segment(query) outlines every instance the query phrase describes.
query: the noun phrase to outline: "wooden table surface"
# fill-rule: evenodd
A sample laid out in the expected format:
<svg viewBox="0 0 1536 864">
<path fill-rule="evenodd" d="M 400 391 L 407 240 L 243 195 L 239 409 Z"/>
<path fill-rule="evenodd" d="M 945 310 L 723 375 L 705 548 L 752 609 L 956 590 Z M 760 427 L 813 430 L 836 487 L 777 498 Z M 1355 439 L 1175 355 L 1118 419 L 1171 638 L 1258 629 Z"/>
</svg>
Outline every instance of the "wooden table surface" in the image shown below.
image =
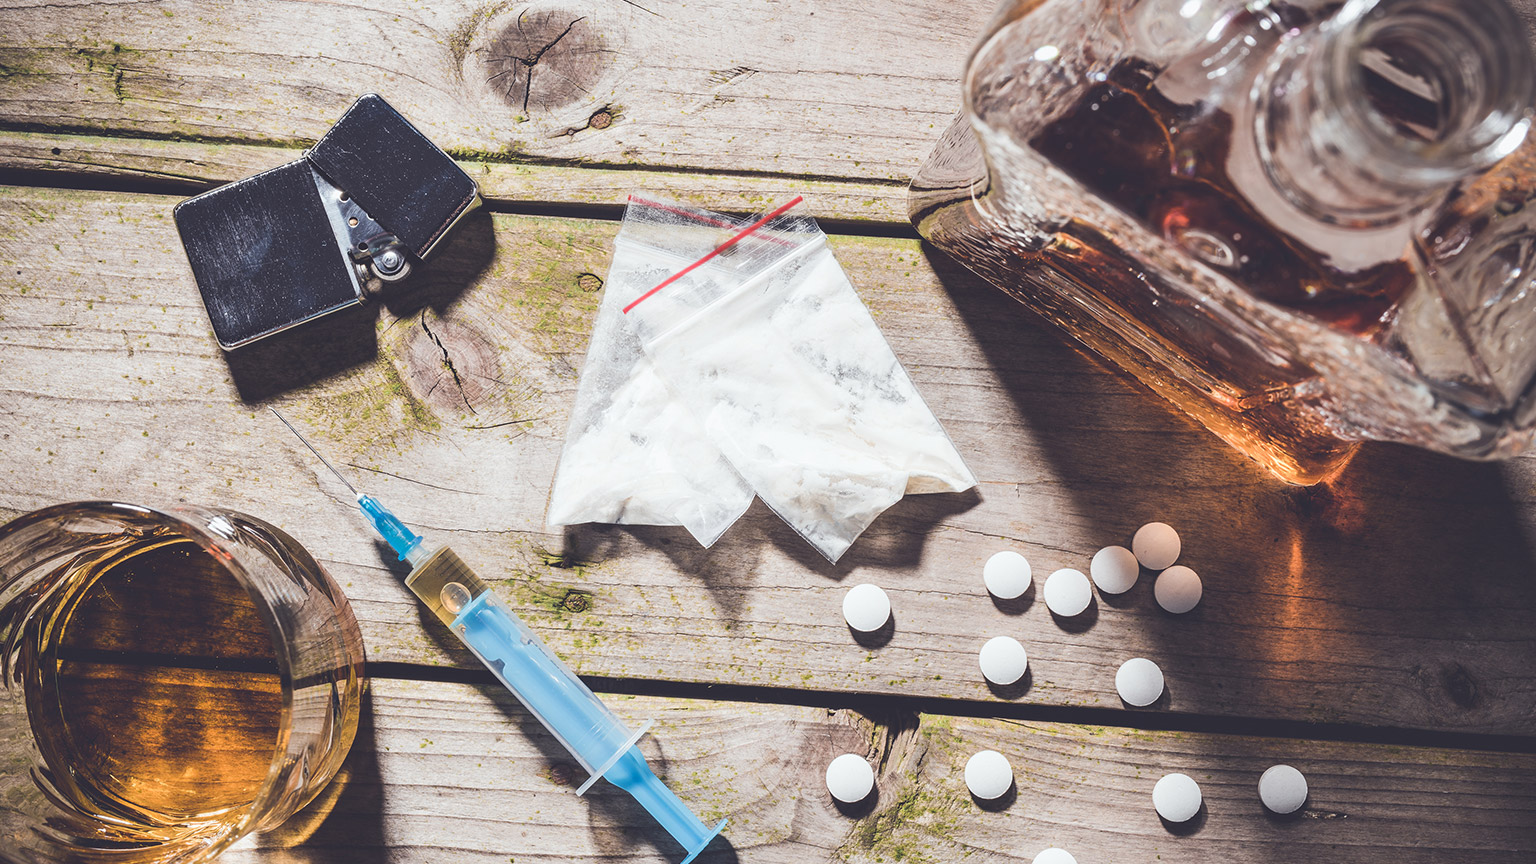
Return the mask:
<svg viewBox="0 0 1536 864">
<path fill-rule="evenodd" d="M 115 0 L 3 1 L 0 16 L 0 521 L 63 500 L 224 504 L 276 522 L 313 551 L 349 593 L 366 638 L 372 683 L 362 729 L 341 780 L 281 831 L 241 841 L 228 863 L 677 861 L 673 843 L 614 788 L 575 798 L 578 771 L 553 741 L 416 606 L 338 485 L 263 410 L 276 405 L 419 531 L 451 542 L 625 718 L 659 718 L 645 752 L 705 821 L 731 816 L 728 838 L 705 862 L 1027 862 L 1044 846 L 1065 846 L 1084 864 L 1163 862 L 1536 862 L 1536 458 L 1477 465 L 1399 447 L 1368 447 L 1336 483 L 1305 490 L 1280 485 L 918 239 L 904 220 L 904 186 L 958 106 L 958 72 L 992 0 L 929 0 L 899 6 L 866 0 L 500 0 Z M 909 497 L 879 519 L 837 567 L 828 566 L 760 505 L 706 552 L 678 528 L 544 527 L 542 516 L 625 194 L 634 189 L 743 213 L 804 193 L 862 297 L 981 482 L 973 494 Z M 227 355 L 216 346 L 170 216 L 180 198 L 295 158 L 362 92 L 381 92 L 479 181 L 489 205 L 462 226 L 409 292 Z M 1155 608 L 1149 577 L 1070 624 L 1054 621 L 1040 600 L 998 609 L 981 588 L 981 563 L 1002 548 L 1023 551 L 1039 574 L 1074 566 L 1153 518 L 1177 525 L 1206 589 L 1201 606 L 1178 618 Z M 869 649 L 852 642 L 838 612 L 845 588 L 867 580 L 891 592 L 897 625 L 889 643 Z M 878 800 L 849 812 L 832 806 L 821 779 L 828 759 L 851 750 L 878 766 Z M 1004 810 L 978 808 L 962 784 L 966 757 L 991 747 L 1014 763 L 1018 794 Z M 1028 687 L 990 690 L 977 673 L 977 648 L 998 633 L 1017 636 L 1031 653 Z M 1268 817 L 1255 794 L 1260 772 L 1282 761 L 1306 772 L 1312 798 L 1297 818 Z M 1207 806 L 1190 826 L 1166 827 L 1151 809 L 1151 785 L 1170 770 L 1197 778 Z M 1112 687 L 1116 667 L 1132 655 L 1154 658 L 1167 672 L 1168 694 L 1148 710 L 1126 710 Z"/>
</svg>

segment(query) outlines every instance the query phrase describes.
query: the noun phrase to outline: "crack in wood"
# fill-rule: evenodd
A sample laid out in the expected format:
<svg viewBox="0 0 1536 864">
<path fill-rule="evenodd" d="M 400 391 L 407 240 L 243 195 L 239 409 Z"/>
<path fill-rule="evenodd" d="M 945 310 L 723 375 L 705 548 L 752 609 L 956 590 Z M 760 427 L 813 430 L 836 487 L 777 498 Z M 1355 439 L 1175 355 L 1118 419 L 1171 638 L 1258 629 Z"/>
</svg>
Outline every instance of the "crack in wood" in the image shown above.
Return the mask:
<svg viewBox="0 0 1536 864">
<path fill-rule="evenodd" d="M 657 17 L 666 17 L 646 7 L 641 5 L 633 0 L 621 0 L 621 2 Z"/>
<path fill-rule="evenodd" d="M 745 66 L 740 65 L 728 69 L 712 71 L 708 76 L 711 83 L 717 86 L 723 86 L 739 79 L 749 77 L 760 70 Z"/>
<path fill-rule="evenodd" d="M 514 425 L 532 423 L 545 418 L 541 416 L 539 417 L 529 418 L 506 421 L 498 423 L 483 425 L 473 425 L 461 427 L 467 430 L 486 430 L 499 428 Z"/>
<path fill-rule="evenodd" d="M 469 401 L 459 374 L 444 343 L 430 328 L 427 323 L 424 309 L 420 315 L 420 322 L 424 332 L 437 346 L 442 354 L 444 367 L 448 370 L 459 392 L 462 401 L 469 413 L 477 415 L 477 413 Z M 427 395 L 429 396 L 437 388 L 437 382 L 434 382 L 433 386 Z"/>
<path fill-rule="evenodd" d="M 523 89 L 522 110 L 525 116 L 529 114 L 529 104 L 533 87 L 533 70 L 548 52 L 566 38 L 579 23 L 586 20 L 586 16 L 580 16 L 569 22 L 561 32 L 552 39 L 542 45 L 531 57 L 509 52 L 505 58 L 514 61 L 514 66 L 488 77 L 487 83 L 491 83 L 509 74 L 513 76 L 504 96 L 511 98 L 518 82 L 516 73 L 520 68 L 524 73 L 522 79 Z M 516 27 L 519 35 L 527 37 L 524 27 L 527 11 L 517 18 Z M 558 71 L 550 70 L 585 92 L 586 88 L 565 75 L 561 75 Z M 500 40 L 503 44 L 508 40 Z"/>
</svg>

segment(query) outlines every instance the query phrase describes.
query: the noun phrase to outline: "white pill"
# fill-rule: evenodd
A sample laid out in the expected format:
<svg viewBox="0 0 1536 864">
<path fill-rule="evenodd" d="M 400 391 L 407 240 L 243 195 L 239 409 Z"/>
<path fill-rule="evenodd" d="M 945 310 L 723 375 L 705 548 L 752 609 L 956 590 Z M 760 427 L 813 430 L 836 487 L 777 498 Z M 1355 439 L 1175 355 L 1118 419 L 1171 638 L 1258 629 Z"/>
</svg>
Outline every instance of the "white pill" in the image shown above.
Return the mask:
<svg viewBox="0 0 1536 864">
<path fill-rule="evenodd" d="M 1090 573 L 1093 581 L 1102 592 L 1113 594 L 1121 594 L 1133 587 L 1139 575 L 1139 565 L 1137 557 L 1130 550 L 1120 546 L 1110 546 L 1100 550 L 1093 556 L 1090 566 Z"/>
<path fill-rule="evenodd" d="M 1199 576 L 1189 566 L 1177 565 L 1166 569 L 1158 576 L 1154 586 L 1154 594 L 1157 604 L 1170 613 L 1181 614 L 1190 611 L 1199 603 L 1203 593 L 1203 587 Z"/>
<path fill-rule="evenodd" d="M 1293 813 L 1304 805 L 1308 795 L 1308 787 L 1304 775 L 1292 766 L 1282 764 L 1273 766 L 1265 771 L 1259 781 L 1259 792 L 1261 800 L 1265 807 L 1278 814 L 1284 815 Z"/>
<path fill-rule="evenodd" d="M 1088 577 L 1080 571 L 1073 569 L 1061 569 L 1052 573 L 1045 582 L 1043 593 L 1046 604 L 1051 612 L 1061 617 L 1071 617 L 1079 614 L 1087 609 L 1092 599 L 1092 591 Z"/>
<path fill-rule="evenodd" d="M 1176 531 L 1166 523 L 1153 522 L 1142 526 L 1135 534 L 1132 541 L 1132 551 L 1141 564 L 1151 570 L 1162 570 L 1174 564 L 1178 558 L 1181 551 L 1181 541 Z"/>
<path fill-rule="evenodd" d="M 873 632 L 881 629 L 889 621 L 891 610 L 889 599 L 885 592 L 878 586 L 866 583 L 858 585 L 849 590 L 843 599 L 843 614 L 848 625 L 856 631 L 865 632 Z"/>
<path fill-rule="evenodd" d="M 1042 851 L 1034 857 L 1032 864 L 1077 864 L 1076 859 L 1068 852 L 1059 848 L 1050 848 Z"/>
<path fill-rule="evenodd" d="M 985 750 L 975 754 L 968 760 L 964 772 L 965 782 L 970 792 L 979 799 L 994 800 L 1006 794 L 1013 784 L 1013 775 L 1010 763 L 1001 753 L 991 750 Z"/>
<path fill-rule="evenodd" d="M 991 683 L 1004 686 L 1014 684 L 1022 678 L 1027 670 L 1027 651 L 1015 638 L 1005 636 L 991 638 L 982 648 L 979 655 L 979 664 L 984 677 Z"/>
<path fill-rule="evenodd" d="M 1020 597 L 1028 591 L 1032 584 L 1032 569 L 1027 559 L 1021 554 L 1011 551 L 1004 551 L 991 556 L 984 566 L 983 577 L 987 590 L 994 596 L 1003 600 L 1012 600 Z"/>
<path fill-rule="evenodd" d="M 848 753 L 837 757 L 826 768 L 826 784 L 829 792 L 836 799 L 845 803 L 857 803 L 867 798 L 873 789 L 875 780 L 874 773 L 866 759 L 858 754 Z"/>
<path fill-rule="evenodd" d="M 1198 784 L 1190 777 L 1181 773 L 1174 773 L 1163 776 L 1156 784 L 1153 791 L 1153 803 L 1158 814 L 1165 820 L 1175 823 L 1187 822 L 1197 814 L 1201 806 L 1202 798 Z"/>
<path fill-rule="evenodd" d="M 1145 658 L 1134 658 L 1124 662 L 1116 672 L 1116 688 L 1121 698 L 1128 704 L 1139 707 L 1147 706 L 1157 701 L 1164 691 L 1164 676 L 1157 664 Z"/>
</svg>

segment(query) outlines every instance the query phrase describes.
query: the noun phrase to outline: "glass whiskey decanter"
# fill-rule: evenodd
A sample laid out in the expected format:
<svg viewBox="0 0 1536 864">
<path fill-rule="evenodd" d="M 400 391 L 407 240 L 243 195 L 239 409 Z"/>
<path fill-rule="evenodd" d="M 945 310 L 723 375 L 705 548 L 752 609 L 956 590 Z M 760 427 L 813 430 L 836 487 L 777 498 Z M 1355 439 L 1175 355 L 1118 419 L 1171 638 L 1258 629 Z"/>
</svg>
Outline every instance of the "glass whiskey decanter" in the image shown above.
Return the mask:
<svg viewBox="0 0 1536 864">
<path fill-rule="evenodd" d="M 1536 140 L 1528 140 L 1536 75 L 1525 27 L 1501 0 L 1348 0 L 1342 3 L 1217 0 L 1017 0 L 1005 4 L 970 58 L 964 82 L 965 110 L 911 184 L 910 217 L 926 238 L 1126 370 L 1283 480 L 1308 485 L 1336 475 L 1362 440 L 1404 442 L 1468 458 L 1505 458 L 1530 444 L 1536 422 Z"/>
</svg>

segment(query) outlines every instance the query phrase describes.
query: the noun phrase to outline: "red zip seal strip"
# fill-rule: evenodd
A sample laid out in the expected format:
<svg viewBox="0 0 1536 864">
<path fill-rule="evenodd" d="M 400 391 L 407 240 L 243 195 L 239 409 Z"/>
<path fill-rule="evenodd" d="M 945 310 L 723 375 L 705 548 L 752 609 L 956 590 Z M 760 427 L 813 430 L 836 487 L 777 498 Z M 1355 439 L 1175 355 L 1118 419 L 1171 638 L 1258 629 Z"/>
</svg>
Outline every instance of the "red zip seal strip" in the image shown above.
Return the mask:
<svg viewBox="0 0 1536 864">
<path fill-rule="evenodd" d="M 756 222 L 741 231 L 699 259 L 671 276 L 624 307 L 622 313 L 627 314 L 638 305 L 664 288 L 705 263 L 803 201 L 803 196 L 798 196 L 764 216 Z"/>
<path fill-rule="evenodd" d="M 701 212 L 646 199 L 630 193 L 627 199 L 629 202 L 676 215 L 693 221 L 724 228 L 737 227 L 732 223 L 706 215 L 707 211 Z M 794 246 L 792 242 L 776 238 L 763 238 L 779 245 L 786 246 Z"/>
</svg>

